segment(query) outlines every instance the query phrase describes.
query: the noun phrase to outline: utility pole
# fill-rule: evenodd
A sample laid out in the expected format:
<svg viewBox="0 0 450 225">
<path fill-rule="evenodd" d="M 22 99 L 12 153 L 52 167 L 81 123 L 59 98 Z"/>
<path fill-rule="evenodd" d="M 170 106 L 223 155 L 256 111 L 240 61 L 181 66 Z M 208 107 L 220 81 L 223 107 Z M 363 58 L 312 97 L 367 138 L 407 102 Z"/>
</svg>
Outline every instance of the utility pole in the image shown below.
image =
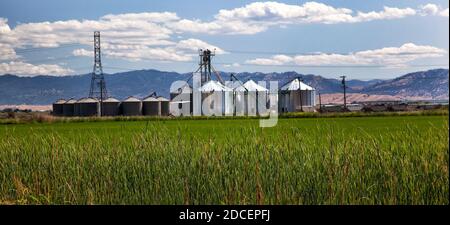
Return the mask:
<svg viewBox="0 0 450 225">
<path fill-rule="evenodd" d="M 319 108 L 320 112 L 322 112 L 322 108 L 321 99 L 321 94 L 319 91 Z"/>
<path fill-rule="evenodd" d="M 344 110 L 347 110 L 346 103 L 346 89 L 347 87 L 345 82 L 346 82 L 345 80 L 346 76 L 341 76 L 342 80 L 342 85 L 344 93 Z"/>
<path fill-rule="evenodd" d="M 106 86 L 103 73 L 101 60 L 100 39 L 100 32 L 95 30 L 94 35 L 94 63 L 92 75 L 91 80 L 91 84 L 90 88 L 89 97 L 96 98 L 100 101 L 100 114 L 102 117 L 102 109 L 103 105 L 102 104 L 104 99 L 107 98 L 107 93 Z"/>
<path fill-rule="evenodd" d="M 303 108 L 302 95 L 301 84 L 303 80 L 301 77 L 298 77 L 299 82 L 299 86 L 300 100 L 300 108 L 301 112 L 303 112 Z"/>
</svg>

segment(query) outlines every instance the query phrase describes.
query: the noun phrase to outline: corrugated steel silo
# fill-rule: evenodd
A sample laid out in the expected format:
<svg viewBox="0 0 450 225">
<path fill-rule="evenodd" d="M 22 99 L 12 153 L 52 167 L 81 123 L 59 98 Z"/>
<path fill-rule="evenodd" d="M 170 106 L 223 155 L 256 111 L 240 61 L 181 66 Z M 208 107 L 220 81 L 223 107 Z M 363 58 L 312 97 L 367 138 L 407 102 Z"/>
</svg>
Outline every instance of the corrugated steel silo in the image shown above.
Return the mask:
<svg viewBox="0 0 450 225">
<path fill-rule="evenodd" d="M 90 98 L 84 98 L 80 99 L 77 103 L 79 106 L 78 116 L 98 116 L 99 114 L 100 109 L 99 108 L 99 102 L 97 99 L 88 97 Z"/>
<path fill-rule="evenodd" d="M 142 101 L 134 97 L 130 96 L 121 103 L 122 111 L 123 115 L 126 116 L 135 116 L 142 115 Z"/>
<path fill-rule="evenodd" d="M 73 116 L 74 114 L 74 105 L 76 102 L 76 100 L 72 99 L 71 99 L 67 101 L 63 104 L 63 116 Z"/>
<path fill-rule="evenodd" d="M 102 107 L 101 112 L 103 116 L 115 116 L 119 115 L 120 111 L 120 101 L 114 98 L 110 97 L 102 101 Z"/>
<path fill-rule="evenodd" d="M 171 84 L 176 86 L 171 86 L 170 94 L 169 113 L 170 114 L 180 116 L 189 116 L 192 114 L 193 110 L 193 97 L 192 88 L 187 84 L 182 82 L 182 83 L 175 84 L 177 83 Z"/>
<path fill-rule="evenodd" d="M 145 115 L 153 116 L 157 116 L 161 115 L 161 106 L 160 102 L 157 98 L 153 97 L 146 97 L 142 102 L 142 114 Z"/>
<path fill-rule="evenodd" d="M 79 100 L 75 102 L 74 107 L 74 116 L 80 116 L 80 101 L 84 99 L 85 98 L 83 98 L 79 99 Z"/>
<path fill-rule="evenodd" d="M 53 106 L 53 110 L 52 115 L 57 116 L 62 116 L 63 114 L 63 106 L 66 101 L 64 99 L 61 99 L 57 100 L 57 101 L 53 103 L 52 108 Z"/>
<path fill-rule="evenodd" d="M 158 97 L 157 100 L 159 101 L 161 109 L 160 114 L 162 116 L 168 116 L 169 114 L 169 106 L 170 101 L 167 99 L 163 97 Z"/>
</svg>

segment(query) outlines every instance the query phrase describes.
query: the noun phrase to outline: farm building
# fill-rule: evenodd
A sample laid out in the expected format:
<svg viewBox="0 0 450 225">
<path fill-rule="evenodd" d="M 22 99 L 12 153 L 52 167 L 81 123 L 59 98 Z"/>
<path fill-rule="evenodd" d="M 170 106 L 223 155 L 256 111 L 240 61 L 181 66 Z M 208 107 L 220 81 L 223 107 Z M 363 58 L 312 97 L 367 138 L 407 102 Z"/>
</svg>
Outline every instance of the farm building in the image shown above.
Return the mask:
<svg viewBox="0 0 450 225">
<path fill-rule="evenodd" d="M 121 106 L 122 108 L 122 112 L 124 116 L 135 116 L 142 115 L 142 101 L 134 97 L 131 96 L 129 97 L 123 101 L 122 102 Z"/>
<path fill-rule="evenodd" d="M 183 83 L 179 83 L 179 87 L 175 86 L 176 87 L 171 87 L 170 94 L 170 101 L 169 106 L 170 114 L 180 116 L 188 116 L 192 115 L 193 109 L 193 99 L 192 88 L 187 84 Z M 175 82 L 174 85 L 178 85 Z"/>
<path fill-rule="evenodd" d="M 211 80 L 203 85 L 199 90 L 201 92 L 202 106 L 202 115 L 213 115 L 217 116 L 226 115 L 233 115 L 233 90 L 230 88 L 223 85 L 217 81 Z"/>
<path fill-rule="evenodd" d="M 297 77 L 280 88 L 279 108 L 279 112 L 295 112 L 303 110 L 304 111 L 314 111 L 316 103 L 315 102 L 315 89 L 301 82 Z"/>
<path fill-rule="evenodd" d="M 107 116 L 116 116 L 120 114 L 120 104 L 121 104 L 119 100 L 111 97 L 108 98 L 102 101 L 102 115 Z"/>
<path fill-rule="evenodd" d="M 235 97 L 236 97 L 235 101 L 240 105 L 244 104 L 244 115 L 254 116 L 255 115 L 261 115 L 265 113 L 267 108 L 267 101 L 268 89 L 257 84 L 253 80 L 249 80 L 242 85 L 234 89 L 235 91 Z M 263 111 L 260 112 L 261 108 Z M 236 107 L 239 108 L 241 107 Z"/>
<path fill-rule="evenodd" d="M 76 102 L 76 100 L 72 99 L 71 99 L 67 101 L 63 104 L 63 116 L 73 116 L 74 114 L 74 106 Z"/>
<path fill-rule="evenodd" d="M 64 99 L 61 99 L 57 100 L 57 101 L 53 103 L 53 110 L 52 114 L 55 116 L 62 116 L 63 114 L 63 106 L 66 101 Z"/>
</svg>

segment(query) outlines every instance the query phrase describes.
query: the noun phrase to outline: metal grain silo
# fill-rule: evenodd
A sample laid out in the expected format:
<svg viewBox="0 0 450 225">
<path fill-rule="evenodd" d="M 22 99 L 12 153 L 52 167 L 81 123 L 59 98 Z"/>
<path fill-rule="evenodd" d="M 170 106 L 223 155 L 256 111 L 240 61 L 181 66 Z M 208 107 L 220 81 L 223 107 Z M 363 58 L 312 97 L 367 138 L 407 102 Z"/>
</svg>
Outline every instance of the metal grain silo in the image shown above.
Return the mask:
<svg viewBox="0 0 450 225">
<path fill-rule="evenodd" d="M 80 101 L 85 98 L 82 98 L 80 99 L 79 100 L 75 102 L 74 107 L 74 116 L 80 116 Z"/>
<path fill-rule="evenodd" d="M 76 102 L 76 100 L 72 99 L 71 99 L 67 101 L 63 104 L 63 116 L 73 116 L 74 114 L 74 105 Z"/>
<path fill-rule="evenodd" d="M 280 95 L 279 112 L 295 112 L 303 110 L 304 111 L 309 111 L 314 109 L 316 105 L 315 98 L 315 89 L 309 86 L 302 82 L 299 78 L 295 78 L 280 88 Z"/>
<path fill-rule="evenodd" d="M 244 103 L 245 107 L 244 110 L 247 116 L 263 115 L 267 112 L 268 94 L 268 89 L 257 84 L 253 80 L 249 80 L 241 86 L 235 88 L 236 95 L 241 98 L 242 94 L 240 93 L 244 93 Z M 240 96 L 237 94 L 241 94 Z"/>
<path fill-rule="evenodd" d="M 202 108 L 202 115 L 213 115 L 217 116 L 228 115 L 233 115 L 234 108 L 233 105 L 233 89 L 230 88 L 214 80 L 210 80 L 203 85 L 199 90 L 201 92 Z"/>
<path fill-rule="evenodd" d="M 193 96 L 192 89 L 189 85 L 189 84 L 182 82 L 176 83 L 178 82 L 174 82 L 171 87 L 170 92 L 170 97 L 169 110 L 171 115 L 180 116 L 189 116 L 192 114 L 193 110 Z"/>
<path fill-rule="evenodd" d="M 142 115 L 142 101 L 134 97 L 130 96 L 121 103 L 122 111 L 123 115 L 126 116 L 135 116 Z"/>
<path fill-rule="evenodd" d="M 157 116 L 161 115 L 161 106 L 160 102 L 157 98 L 149 96 L 142 101 L 142 114 L 144 115 L 153 116 Z"/>
<path fill-rule="evenodd" d="M 57 100 L 57 101 L 53 103 L 53 110 L 52 115 L 57 116 L 62 116 L 63 114 L 63 106 L 66 101 L 64 99 L 61 99 Z"/>
<path fill-rule="evenodd" d="M 101 114 L 104 116 L 115 116 L 119 115 L 120 109 L 120 101 L 114 98 L 110 97 L 102 101 L 102 105 Z"/>
<path fill-rule="evenodd" d="M 99 102 L 97 99 L 88 97 L 90 98 L 84 98 L 80 99 L 77 103 L 79 108 L 79 116 L 98 116 L 99 114 Z"/>
<path fill-rule="evenodd" d="M 156 99 L 158 100 L 160 104 L 161 110 L 160 116 L 168 116 L 169 114 L 169 106 L 170 102 L 169 100 L 165 98 L 160 96 Z"/>
</svg>

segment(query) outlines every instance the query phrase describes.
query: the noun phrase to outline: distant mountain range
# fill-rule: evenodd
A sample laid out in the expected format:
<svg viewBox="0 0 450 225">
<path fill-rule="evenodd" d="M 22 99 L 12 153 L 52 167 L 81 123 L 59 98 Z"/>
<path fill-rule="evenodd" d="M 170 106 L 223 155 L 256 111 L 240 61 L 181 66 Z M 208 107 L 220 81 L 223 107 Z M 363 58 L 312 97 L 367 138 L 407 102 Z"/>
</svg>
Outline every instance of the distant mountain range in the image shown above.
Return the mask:
<svg viewBox="0 0 450 225">
<path fill-rule="evenodd" d="M 8 74 L 0 76 L 0 105 L 20 104 L 39 105 L 50 104 L 60 98 L 79 98 L 84 97 L 88 94 L 90 82 L 90 74 L 71 76 L 46 76 L 22 77 Z M 367 81 L 357 80 L 347 80 L 348 93 L 359 93 L 375 95 L 393 95 L 406 97 L 420 97 L 432 99 L 449 99 L 449 69 L 435 69 L 431 70 L 411 73 L 388 80 L 371 80 Z M 187 80 L 191 74 L 184 74 L 154 70 L 139 70 L 105 75 L 106 84 L 109 95 L 121 99 L 131 96 L 143 97 L 154 91 L 159 95 L 168 97 L 171 83 L 177 80 Z M 332 79 L 310 74 L 301 74 L 294 72 L 272 73 L 263 73 L 257 72 L 253 73 L 243 72 L 235 75 L 242 81 L 250 79 L 257 81 L 263 80 L 268 81 L 278 80 L 280 87 L 293 78 L 302 77 L 305 83 L 315 88 L 322 94 L 342 92 L 341 80 Z M 225 80 L 229 80 L 229 74 L 221 71 L 221 75 Z"/>
</svg>

